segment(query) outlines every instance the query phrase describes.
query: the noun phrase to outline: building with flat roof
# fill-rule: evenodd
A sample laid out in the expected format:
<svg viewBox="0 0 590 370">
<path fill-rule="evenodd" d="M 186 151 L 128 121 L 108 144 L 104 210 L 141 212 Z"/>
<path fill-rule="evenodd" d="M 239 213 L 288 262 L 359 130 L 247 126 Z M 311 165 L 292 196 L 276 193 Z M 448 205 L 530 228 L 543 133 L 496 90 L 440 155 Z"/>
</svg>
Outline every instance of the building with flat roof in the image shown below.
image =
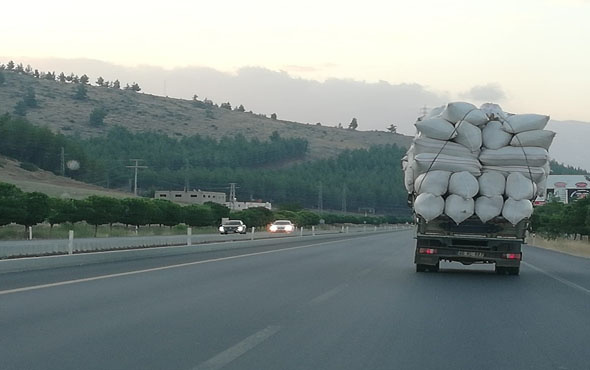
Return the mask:
<svg viewBox="0 0 590 370">
<path fill-rule="evenodd" d="M 163 199 L 178 203 L 191 204 L 203 204 L 207 202 L 212 202 L 224 205 L 226 205 L 226 194 L 222 192 L 216 192 L 196 190 L 186 191 L 185 189 L 180 191 L 155 191 L 154 198 L 157 199 Z"/>
<path fill-rule="evenodd" d="M 590 197 L 590 176 L 584 175 L 549 175 L 547 181 L 546 191 L 544 196 L 539 196 L 535 201 L 536 205 L 544 204 L 546 201 L 557 200 L 566 204 L 577 199 L 582 198 Z"/>
</svg>

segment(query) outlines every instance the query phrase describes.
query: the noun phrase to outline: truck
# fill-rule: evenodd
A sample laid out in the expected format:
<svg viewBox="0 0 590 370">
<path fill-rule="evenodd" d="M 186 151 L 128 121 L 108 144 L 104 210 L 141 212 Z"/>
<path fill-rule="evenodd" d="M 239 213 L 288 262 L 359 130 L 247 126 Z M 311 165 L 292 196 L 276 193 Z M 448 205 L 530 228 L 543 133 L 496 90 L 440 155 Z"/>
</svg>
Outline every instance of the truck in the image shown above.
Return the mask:
<svg viewBox="0 0 590 370">
<path fill-rule="evenodd" d="M 499 274 L 518 275 L 522 258 L 522 245 L 525 241 L 526 233 L 530 225 L 530 219 L 523 219 L 514 226 L 500 215 L 484 224 L 475 214 L 458 225 L 447 216 L 442 215 L 433 220 L 427 222 L 420 216 L 415 214 L 416 232 L 416 245 L 414 262 L 416 266 L 416 272 L 438 272 L 440 261 L 456 261 L 465 265 L 478 264 L 495 264 L 495 271 Z M 409 203 L 412 207 L 413 195 L 410 195 Z"/>
</svg>

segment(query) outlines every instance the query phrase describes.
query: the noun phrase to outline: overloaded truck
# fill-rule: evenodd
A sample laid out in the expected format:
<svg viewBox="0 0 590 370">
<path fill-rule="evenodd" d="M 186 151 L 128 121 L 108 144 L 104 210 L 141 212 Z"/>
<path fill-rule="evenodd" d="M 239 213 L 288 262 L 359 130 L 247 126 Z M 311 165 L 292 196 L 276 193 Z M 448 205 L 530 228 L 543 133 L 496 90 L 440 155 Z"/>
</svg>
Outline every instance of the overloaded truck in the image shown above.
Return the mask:
<svg viewBox="0 0 590 370">
<path fill-rule="evenodd" d="M 548 149 L 556 133 L 544 129 L 549 119 L 547 115 L 506 113 L 496 104 L 485 104 L 478 108 L 467 102 L 455 102 L 434 109 L 416 122 L 417 134 L 402 163 L 409 203 L 414 212 L 416 227 L 416 246 L 414 260 L 417 272 L 439 271 L 440 261 L 460 262 L 467 265 L 478 263 L 495 264 L 496 273 L 518 275 L 522 258 L 522 247 L 533 210 L 532 198 L 544 192 L 549 171 L 549 160 Z"/>
</svg>

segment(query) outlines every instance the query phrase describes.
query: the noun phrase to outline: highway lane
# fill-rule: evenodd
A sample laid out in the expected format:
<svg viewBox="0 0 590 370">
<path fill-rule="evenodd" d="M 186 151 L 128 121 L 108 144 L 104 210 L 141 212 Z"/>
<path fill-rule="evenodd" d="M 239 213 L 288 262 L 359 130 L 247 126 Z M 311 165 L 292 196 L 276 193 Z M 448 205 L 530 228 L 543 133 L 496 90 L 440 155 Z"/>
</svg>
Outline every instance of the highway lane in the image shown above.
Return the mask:
<svg viewBox="0 0 590 370">
<path fill-rule="evenodd" d="M 494 275 L 492 266 L 463 266 L 459 264 L 442 264 L 440 273 L 415 273 L 412 261 L 413 247 L 412 231 L 354 237 L 348 240 L 321 241 L 303 240 L 282 250 L 257 249 L 188 260 L 144 261 L 83 267 L 46 271 L 54 284 L 87 277 L 98 279 L 25 291 L 7 293 L 7 289 L 44 283 L 41 275 L 3 274 L 0 279 L 9 281 L 0 288 L 0 369 L 474 369 L 590 369 L 590 356 L 587 351 L 590 333 L 590 260 L 529 247 L 525 248 L 525 262 L 518 277 Z M 119 274 L 132 270 L 145 272 L 100 278 L 106 274 Z"/>
</svg>

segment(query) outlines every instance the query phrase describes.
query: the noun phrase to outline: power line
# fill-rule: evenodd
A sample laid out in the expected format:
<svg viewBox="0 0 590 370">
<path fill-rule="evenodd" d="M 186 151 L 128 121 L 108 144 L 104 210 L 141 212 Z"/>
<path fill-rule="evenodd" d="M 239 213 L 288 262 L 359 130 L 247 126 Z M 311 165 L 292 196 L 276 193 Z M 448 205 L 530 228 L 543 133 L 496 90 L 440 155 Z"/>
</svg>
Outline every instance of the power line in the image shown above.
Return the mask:
<svg viewBox="0 0 590 370">
<path fill-rule="evenodd" d="M 131 161 L 135 161 L 135 165 L 131 166 L 125 166 L 128 168 L 134 168 L 134 195 L 137 196 L 137 189 L 138 169 L 141 168 L 149 168 L 146 166 L 139 166 L 138 162 L 143 160 L 141 159 L 130 159 Z"/>
</svg>

